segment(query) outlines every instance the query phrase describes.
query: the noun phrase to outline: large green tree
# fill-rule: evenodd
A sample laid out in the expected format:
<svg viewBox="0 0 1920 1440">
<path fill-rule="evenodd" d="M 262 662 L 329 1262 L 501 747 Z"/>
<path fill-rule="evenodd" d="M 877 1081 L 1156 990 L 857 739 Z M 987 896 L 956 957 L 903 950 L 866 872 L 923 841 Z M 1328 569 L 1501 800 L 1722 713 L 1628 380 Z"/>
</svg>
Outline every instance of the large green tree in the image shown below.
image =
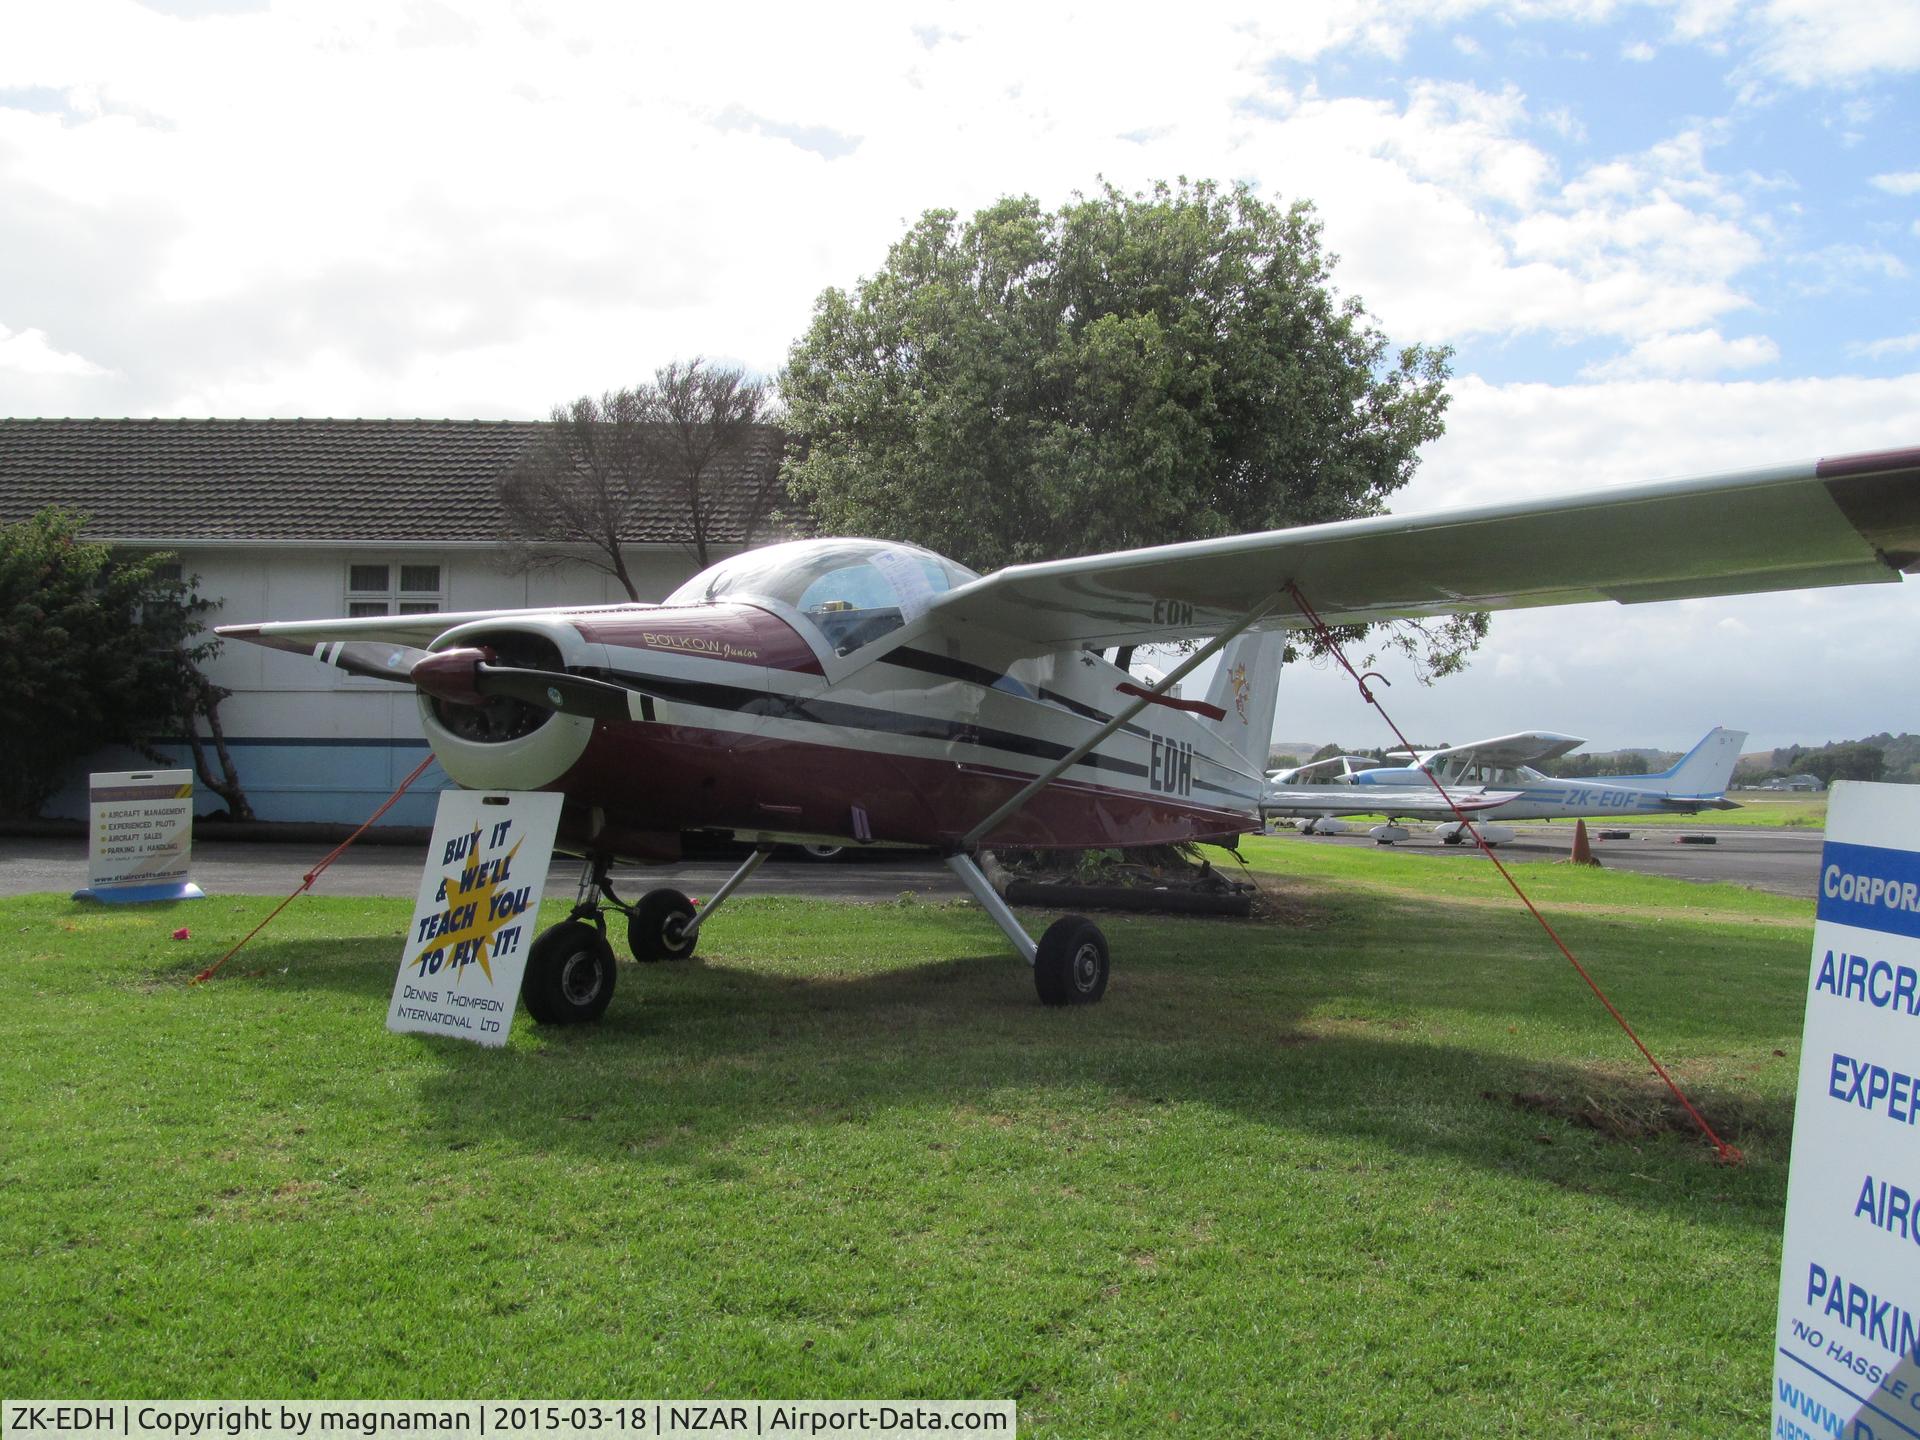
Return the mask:
<svg viewBox="0 0 1920 1440">
<path fill-rule="evenodd" d="M 52 507 L 14 525 L 0 527 L 0 736 L 0 814 L 33 815 L 54 794 L 72 764 L 108 744 L 129 745 L 154 758 L 152 741 L 187 737 L 194 746 L 197 768 L 210 780 L 196 722 L 211 718 L 228 785 L 215 785 L 240 817 L 247 808 L 218 731 L 217 704 L 227 693 L 207 680 L 198 667 L 219 644 L 201 632 L 199 618 L 211 605 L 196 595 L 191 582 L 167 576 L 168 554 L 117 556 L 106 546 L 81 539 L 85 515 Z"/>
<path fill-rule="evenodd" d="M 1271 206 L 1246 188 L 1184 182 L 1130 195 L 1110 186 L 1047 213 L 1031 197 L 1005 198 L 963 222 L 950 210 L 928 211 L 890 251 L 885 266 L 851 290 L 825 290 L 780 379 L 788 427 L 797 440 L 786 469 L 789 488 L 826 529 L 917 541 L 982 570 L 1022 561 L 1376 514 L 1415 471 L 1420 445 L 1442 434 L 1450 351 L 1416 345 L 1393 351 L 1357 298 L 1338 296 L 1311 205 Z M 1484 615 L 1398 636 L 1436 674 L 1456 667 L 1485 631 Z"/>
</svg>

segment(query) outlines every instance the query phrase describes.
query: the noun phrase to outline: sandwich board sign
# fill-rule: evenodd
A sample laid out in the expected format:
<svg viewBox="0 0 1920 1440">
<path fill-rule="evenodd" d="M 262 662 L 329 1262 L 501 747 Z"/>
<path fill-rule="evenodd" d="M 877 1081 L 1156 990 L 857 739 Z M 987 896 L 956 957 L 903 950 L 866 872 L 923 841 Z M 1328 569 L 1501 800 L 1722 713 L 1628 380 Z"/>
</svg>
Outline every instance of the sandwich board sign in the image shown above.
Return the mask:
<svg viewBox="0 0 1920 1440">
<path fill-rule="evenodd" d="M 1839 782 L 1833 788 L 1821 860 L 1787 1202 L 1776 1338 L 1771 1434 L 1776 1437 L 1842 1437 L 1846 1440 L 1920 1440 L 1920 787 Z"/>
<path fill-rule="evenodd" d="M 71 897 L 111 903 L 134 903 L 203 898 L 203 891 L 189 879 L 193 815 L 193 771 L 184 769 L 146 772 L 102 772 L 89 775 L 89 884 Z"/>
<path fill-rule="evenodd" d="M 488 1046 L 504 1046 L 509 1034 L 564 800 L 556 793 L 443 790 L 440 795 L 431 844 L 390 1005 L 386 1028 L 396 1033 L 443 1034 Z"/>
</svg>

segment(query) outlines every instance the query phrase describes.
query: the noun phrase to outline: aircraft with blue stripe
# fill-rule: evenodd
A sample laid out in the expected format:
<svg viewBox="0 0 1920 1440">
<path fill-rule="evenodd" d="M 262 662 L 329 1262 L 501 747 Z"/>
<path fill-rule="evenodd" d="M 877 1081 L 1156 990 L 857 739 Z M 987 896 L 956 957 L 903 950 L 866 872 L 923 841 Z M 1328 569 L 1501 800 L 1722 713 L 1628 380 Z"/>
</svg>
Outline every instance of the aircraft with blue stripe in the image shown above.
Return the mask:
<svg viewBox="0 0 1920 1440">
<path fill-rule="evenodd" d="M 1534 768 L 1580 748 L 1583 739 L 1549 732 L 1525 732 L 1417 754 L 1413 765 L 1397 766 L 1345 755 L 1271 775 L 1265 808 L 1269 815 L 1309 817 L 1309 828 L 1330 829 L 1324 818 L 1357 814 L 1383 814 L 1389 831 L 1398 819 L 1441 820 L 1435 832 L 1446 844 L 1464 839 L 1461 823 L 1433 785 L 1436 780 L 1472 819 L 1506 821 L 1566 818 L 1613 818 L 1739 808 L 1724 796 L 1747 733 L 1716 727 L 1671 768 L 1657 773 L 1590 779 L 1554 777 Z M 1387 843 L 1406 836 L 1402 833 L 1375 836 Z M 1329 778 L 1312 784 L 1315 772 Z"/>
</svg>

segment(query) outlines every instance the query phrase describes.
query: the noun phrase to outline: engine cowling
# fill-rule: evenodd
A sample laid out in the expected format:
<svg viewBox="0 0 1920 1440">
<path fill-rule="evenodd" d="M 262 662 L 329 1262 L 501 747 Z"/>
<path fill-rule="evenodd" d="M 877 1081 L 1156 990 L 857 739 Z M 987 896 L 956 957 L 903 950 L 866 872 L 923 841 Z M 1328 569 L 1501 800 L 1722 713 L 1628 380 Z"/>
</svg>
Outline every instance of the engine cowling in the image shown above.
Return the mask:
<svg viewBox="0 0 1920 1440">
<path fill-rule="evenodd" d="M 507 624 L 485 620 L 451 630 L 434 641 L 431 658 L 421 662 L 418 695 L 423 730 L 443 768 L 461 786 L 473 789 L 533 790 L 552 785 L 568 772 L 584 752 L 594 730 L 594 720 L 506 697 L 481 697 L 471 691 L 472 666 L 480 660 L 523 669 L 559 672 L 605 667 L 604 647 L 586 640 L 569 621 L 524 617 Z"/>
</svg>

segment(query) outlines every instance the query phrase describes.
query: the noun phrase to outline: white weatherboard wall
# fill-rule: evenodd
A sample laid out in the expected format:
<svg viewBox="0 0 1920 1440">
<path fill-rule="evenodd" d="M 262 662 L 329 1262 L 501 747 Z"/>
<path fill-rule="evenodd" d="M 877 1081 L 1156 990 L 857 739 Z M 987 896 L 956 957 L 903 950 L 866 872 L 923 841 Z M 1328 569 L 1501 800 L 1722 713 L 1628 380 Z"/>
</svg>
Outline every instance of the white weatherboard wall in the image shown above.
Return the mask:
<svg viewBox="0 0 1920 1440">
<path fill-rule="evenodd" d="M 1779 1440 L 1844 1436 L 1848 1440 L 1920 1440 L 1920 788 L 1843 782 L 1834 786 L 1822 855 L 1787 1204 L 1770 1433 Z"/>
<path fill-rule="evenodd" d="M 261 820 L 359 824 L 428 753 L 411 688 L 342 674 L 307 658 L 230 641 L 206 668 L 210 678 L 234 693 L 221 707 L 222 724 L 247 797 Z M 576 560 L 522 574 L 505 569 L 494 546 L 402 547 L 372 542 L 362 545 L 248 544 L 182 544 L 167 546 L 218 608 L 205 618 L 208 625 L 346 616 L 348 567 L 356 563 L 433 563 L 443 567 L 442 608 L 459 611 L 623 602 L 627 594 L 610 576 Z M 661 599 L 697 570 L 692 554 L 681 545 L 630 547 L 628 565 L 643 599 Z M 87 812 L 86 772 L 152 766 L 151 757 L 113 748 L 82 763 L 45 812 L 50 817 L 84 818 Z M 427 826 L 433 822 L 436 791 L 450 782 L 434 767 L 383 820 L 384 824 Z M 159 747 L 170 765 L 192 765 L 190 752 L 183 745 Z M 196 801 L 201 814 L 219 808 L 222 802 L 203 785 Z M 734 552 L 734 546 L 713 549 L 715 560 Z"/>
</svg>

